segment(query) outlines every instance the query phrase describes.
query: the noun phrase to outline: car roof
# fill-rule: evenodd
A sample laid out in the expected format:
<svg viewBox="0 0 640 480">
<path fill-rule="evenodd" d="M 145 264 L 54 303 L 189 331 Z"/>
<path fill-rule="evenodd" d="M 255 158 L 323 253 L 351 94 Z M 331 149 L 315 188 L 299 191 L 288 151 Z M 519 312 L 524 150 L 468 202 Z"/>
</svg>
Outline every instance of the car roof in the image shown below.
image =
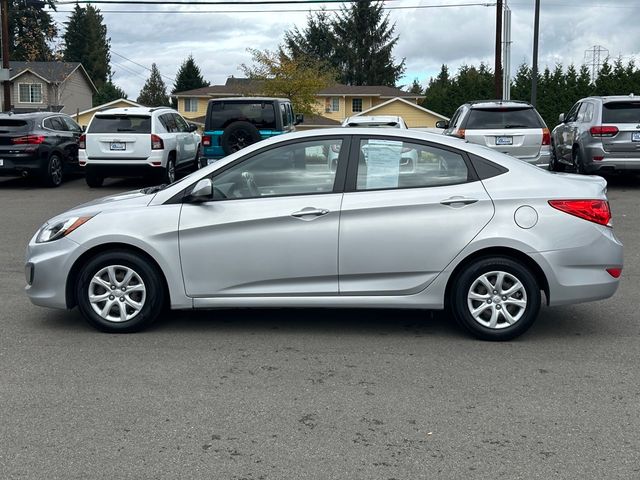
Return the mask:
<svg viewBox="0 0 640 480">
<path fill-rule="evenodd" d="M 640 101 L 640 96 L 637 96 L 632 93 L 628 95 L 599 96 L 593 96 L 587 97 L 582 100 L 591 99 L 595 99 L 600 100 L 604 103 L 608 102 L 625 101 Z"/>
<path fill-rule="evenodd" d="M 167 110 L 168 111 L 175 112 L 175 110 L 168 107 L 120 107 L 116 108 L 113 108 L 97 112 L 97 114 L 102 115 L 116 115 L 133 114 L 137 115 L 144 114 L 150 114 L 157 111 Z"/>
<path fill-rule="evenodd" d="M 61 112 L 53 112 L 45 111 L 47 112 L 40 111 L 38 112 L 20 113 L 4 112 L 0 113 L 0 118 L 14 118 L 26 120 L 27 119 L 37 119 L 46 117 L 54 115 L 68 115 Z"/>
<path fill-rule="evenodd" d="M 352 116 L 347 118 L 344 122 L 350 122 L 352 121 L 360 123 L 373 122 L 384 122 L 391 121 L 398 122 L 402 121 L 401 117 L 392 115 L 362 116 Z"/>
<path fill-rule="evenodd" d="M 273 101 L 286 102 L 290 103 L 290 100 L 285 98 L 269 97 L 225 97 L 219 98 L 210 99 L 209 102 L 248 102 L 252 101 L 257 102 L 271 102 Z"/>
<path fill-rule="evenodd" d="M 511 108 L 534 107 L 529 103 L 524 101 L 510 100 L 477 100 L 465 103 L 472 108 Z"/>
</svg>

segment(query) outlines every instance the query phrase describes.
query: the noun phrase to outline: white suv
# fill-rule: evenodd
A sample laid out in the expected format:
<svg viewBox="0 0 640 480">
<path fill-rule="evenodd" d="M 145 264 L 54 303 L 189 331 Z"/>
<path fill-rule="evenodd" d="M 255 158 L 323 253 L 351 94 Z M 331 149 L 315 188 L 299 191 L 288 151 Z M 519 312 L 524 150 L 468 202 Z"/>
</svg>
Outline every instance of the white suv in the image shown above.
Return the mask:
<svg viewBox="0 0 640 480">
<path fill-rule="evenodd" d="M 174 110 L 166 107 L 149 108 L 143 107 L 109 109 L 95 114 L 86 131 L 79 139 L 79 165 L 85 167 L 87 184 L 91 187 L 100 187 L 105 177 L 120 176 L 152 176 L 154 180 L 164 183 L 172 183 L 175 179 L 177 170 L 189 168 L 198 168 L 201 136 L 196 133 L 197 126 L 189 123 Z"/>
</svg>

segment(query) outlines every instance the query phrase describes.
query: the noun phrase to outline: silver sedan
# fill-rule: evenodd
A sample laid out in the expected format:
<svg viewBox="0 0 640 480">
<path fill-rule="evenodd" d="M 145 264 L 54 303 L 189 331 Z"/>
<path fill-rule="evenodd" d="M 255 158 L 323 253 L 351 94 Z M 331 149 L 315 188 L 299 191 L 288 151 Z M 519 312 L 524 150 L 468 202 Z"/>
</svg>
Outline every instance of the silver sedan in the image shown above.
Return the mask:
<svg viewBox="0 0 640 480">
<path fill-rule="evenodd" d="M 452 316 L 474 336 L 491 340 L 508 340 L 525 332 L 537 318 L 542 298 L 551 306 L 604 299 L 615 294 L 622 269 L 622 245 L 612 230 L 605 181 L 600 177 L 548 172 L 484 147 L 435 134 L 395 129 L 333 129 L 286 134 L 248 147 L 173 184 L 116 195 L 76 207 L 47 221 L 29 242 L 26 261 L 27 295 L 36 305 L 66 309 L 78 307 L 87 322 L 107 332 L 133 332 L 150 325 L 167 305 L 173 309 L 208 309 L 226 307 L 339 307 L 449 309 Z M 417 151 L 415 168 L 408 172 L 401 168 L 402 153 L 408 149 Z M 329 151 L 338 152 L 337 169 L 328 168 L 327 157 Z"/>
</svg>

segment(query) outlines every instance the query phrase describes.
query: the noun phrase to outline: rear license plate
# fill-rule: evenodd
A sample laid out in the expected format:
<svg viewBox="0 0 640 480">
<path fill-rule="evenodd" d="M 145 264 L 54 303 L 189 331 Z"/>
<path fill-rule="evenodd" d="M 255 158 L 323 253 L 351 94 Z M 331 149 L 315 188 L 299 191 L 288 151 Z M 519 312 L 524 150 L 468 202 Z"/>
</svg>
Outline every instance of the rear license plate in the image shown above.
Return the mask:
<svg viewBox="0 0 640 480">
<path fill-rule="evenodd" d="M 207 159 L 207 165 L 210 165 L 216 162 L 218 160 L 214 159 Z"/>
<path fill-rule="evenodd" d="M 632 141 L 635 142 L 640 142 L 640 132 L 632 132 Z"/>
<path fill-rule="evenodd" d="M 114 142 L 110 144 L 110 150 L 114 150 L 119 151 L 126 150 L 126 143 Z"/>
<path fill-rule="evenodd" d="M 512 145 L 513 141 L 512 137 L 504 136 L 499 136 L 497 137 L 496 138 L 496 145 Z"/>
</svg>

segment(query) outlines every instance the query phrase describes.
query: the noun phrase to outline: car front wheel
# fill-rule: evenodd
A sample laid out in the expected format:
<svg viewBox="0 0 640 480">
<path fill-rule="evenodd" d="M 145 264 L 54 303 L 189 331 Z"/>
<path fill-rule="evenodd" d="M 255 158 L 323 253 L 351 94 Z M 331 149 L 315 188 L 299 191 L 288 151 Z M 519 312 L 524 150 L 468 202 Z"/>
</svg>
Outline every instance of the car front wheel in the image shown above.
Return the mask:
<svg viewBox="0 0 640 480">
<path fill-rule="evenodd" d="M 76 297 L 79 308 L 83 316 L 88 323 L 101 331 L 115 333 L 126 333 L 140 331 L 155 321 L 163 309 L 165 294 L 160 274 L 152 264 L 141 256 L 125 251 L 108 251 L 95 256 L 82 267 L 76 283 Z"/>
<path fill-rule="evenodd" d="M 457 321 L 473 335 L 484 340 L 502 341 L 512 339 L 524 333 L 533 323 L 537 317 L 540 308 L 541 298 L 540 287 L 531 271 L 519 262 L 507 257 L 486 257 L 475 261 L 466 267 L 455 280 L 450 298 L 450 307 Z"/>
</svg>

